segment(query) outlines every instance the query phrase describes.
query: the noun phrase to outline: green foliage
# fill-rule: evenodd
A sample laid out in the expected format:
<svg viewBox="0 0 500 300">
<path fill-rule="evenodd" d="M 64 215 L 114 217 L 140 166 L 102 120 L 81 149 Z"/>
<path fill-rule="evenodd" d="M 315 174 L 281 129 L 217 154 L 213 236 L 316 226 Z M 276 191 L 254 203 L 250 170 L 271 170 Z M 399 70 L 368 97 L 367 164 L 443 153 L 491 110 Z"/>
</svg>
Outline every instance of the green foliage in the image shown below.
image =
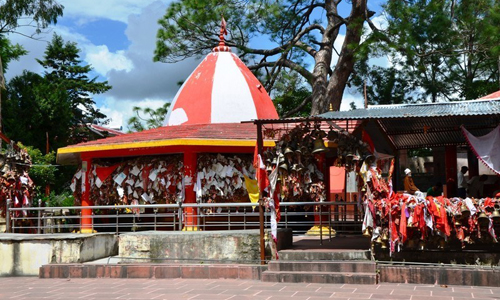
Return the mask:
<svg viewBox="0 0 500 300">
<path fill-rule="evenodd" d="M 137 115 L 132 117 L 128 120 L 128 126 L 130 130 L 135 131 L 142 131 L 148 129 L 157 128 L 162 126 L 167 114 L 170 103 L 165 103 L 164 105 L 155 110 L 156 109 L 149 108 L 133 107 L 133 110 Z"/>
<path fill-rule="evenodd" d="M 46 196 L 42 197 L 42 202 L 43 202 L 49 207 L 63 207 L 74 206 L 74 197 L 71 193 L 67 192 L 64 192 L 60 194 L 57 194 L 53 192 L 51 192 L 49 196 Z"/>
<path fill-rule="evenodd" d="M 54 166 L 56 158 L 55 152 L 50 152 L 44 155 L 39 149 L 36 149 L 31 146 L 25 146 L 20 143 L 17 144 L 22 148 L 25 148 L 30 156 L 33 165 L 29 171 L 29 175 L 37 187 L 44 187 L 48 184 L 54 184 L 55 182 L 57 168 Z"/>
<path fill-rule="evenodd" d="M 88 131 L 82 132 L 82 124 L 100 121 L 106 116 L 96 109 L 92 95 L 102 93 L 112 88 L 105 82 L 97 82 L 95 78 L 89 78 L 88 73 L 93 69 L 88 65 L 83 65 L 79 57 L 79 50 L 74 43 L 65 43 L 60 36 L 54 35 L 53 40 L 48 46 L 43 60 L 37 60 L 46 69 L 43 76 L 27 71 L 11 80 L 8 85 L 7 99 L 4 106 L 3 119 L 5 132 L 12 139 L 45 151 L 47 140 L 47 134 L 50 148 L 55 149 L 69 144 L 84 141 L 88 136 Z"/>
<path fill-rule="evenodd" d="M 365 58 L 387 55 L 391 63 L 390 68 L 372 67 L 357 63 L 357 79 L 352 80 L 361 91 L 363 80 L 367 83 L 370 103 L 398 103 L 402 102 L 475 99 L 489 93 L 498 90 L 499 82 L 500 2 L 492 0 L 463 1 L 451 0 L 423 0 L 403 1 L 391 0 L 384 6 L 387 17 L 388 26 L 386 32 L 379 32 L 380 38 L 371 42 L 371 49 L 364 49 Z"/>
<path fill-rule="evenodd" d="M 13 45 L 7 38 L 1 35 L 0 36 L 0 57 L 2 64 L 3 70 L 0 70 L 0 75 L 3 71 L 4 74 L 7 69 L 8 69 L 8 65 L 10 61 L 19 59 L 20 56 L 27 54 L 27 51 L 25 50 L 18 44 Z"/>
<path fill-rule="evenodd" d="M 49 25 L 56 22 L 58 17 L 63 16 L 63 6 L 54 0 L 4 0 L 0 2 L 0 34 L 16 32 L 16 29 L 21 26 L 30 26 L 35 28 L 36 33 L 39 33 Z M 24 20 L 21 23 L 20 20 Z"/>
<path fill-rule="evenodd" d="M 304 117 L 309 116 L 311 109 L 311 101 L 309 100 L 305 105 L 300 105 L 311 96 L 311 92 L 307 85 L 303 81 L 297 73 L 292 72 L 288 74 L 281 74 L 276 83 L 274 91 L 273 100 L 275 106 L 280 117 Z M 296 110 L 299 106 L 300 110 Z"/>
</svg>

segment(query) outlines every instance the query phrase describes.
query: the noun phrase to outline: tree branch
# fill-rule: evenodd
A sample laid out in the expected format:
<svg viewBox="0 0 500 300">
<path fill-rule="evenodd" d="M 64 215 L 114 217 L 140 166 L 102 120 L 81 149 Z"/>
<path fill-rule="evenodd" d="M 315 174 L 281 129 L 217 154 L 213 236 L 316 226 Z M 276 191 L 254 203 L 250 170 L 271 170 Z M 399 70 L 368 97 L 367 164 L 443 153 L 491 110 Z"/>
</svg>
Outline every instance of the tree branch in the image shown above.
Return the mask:
<svg viewBox="0 0 500 300">
<path fill-rule="evenodd" d="M 309 71 L 303 67 L 292 61 L 288 60 L 282 60 L 282 66 L 288 68 L 297 72 L 305 78 L 308 82 L 308 83 L 312 84 L 313 80 L 313 74 Z M 280 63 L 278 61 L 270 62 L 265 61 L 255 65 L 249 67 L 250 70 L 255 70 L 259 69 L 263 67 L 273 66 L 278 63 Z"/>
<path fill-rule="evenodd" d="M 307 104 L 312 101 L 312 95 L 306 97 L 297 107 L 283 114 L 282 118 L 286 118 L 289 117 L 299 111 Z"/>
</svg>

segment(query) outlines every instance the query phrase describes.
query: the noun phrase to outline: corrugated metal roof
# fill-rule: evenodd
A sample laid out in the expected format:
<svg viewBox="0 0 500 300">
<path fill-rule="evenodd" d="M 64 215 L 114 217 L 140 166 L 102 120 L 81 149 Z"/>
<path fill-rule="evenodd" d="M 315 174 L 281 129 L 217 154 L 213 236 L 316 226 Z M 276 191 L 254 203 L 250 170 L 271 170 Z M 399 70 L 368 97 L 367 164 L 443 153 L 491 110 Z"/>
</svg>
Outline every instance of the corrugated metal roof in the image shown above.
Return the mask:
<svg viewBox="0 0 500 300">
<path fill-rule="evenodd" d="M 451 116 L 472 116 L 493 115 L 500 114 L 500 99 L 492 100 L 489 99 L 485 100 L 474 100 L 454 102 L 417 104 L 389 105 L 382 105 L 370 106 L 366 109 L 359 109 L 348 111 L 333 111 L 316 116 L 327 119 L 340 120 L 373 119 L 387 119 L 426 118 Z"/>
</svg>

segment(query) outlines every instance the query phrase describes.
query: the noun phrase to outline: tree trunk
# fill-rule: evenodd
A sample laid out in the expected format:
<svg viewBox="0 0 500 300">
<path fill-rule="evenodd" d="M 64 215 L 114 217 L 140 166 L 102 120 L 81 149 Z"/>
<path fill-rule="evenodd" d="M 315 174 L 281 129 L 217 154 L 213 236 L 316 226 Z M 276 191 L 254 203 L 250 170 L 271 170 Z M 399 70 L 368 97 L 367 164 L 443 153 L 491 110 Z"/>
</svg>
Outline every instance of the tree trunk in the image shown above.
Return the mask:
<svg viewBox="0 0 500 300">
<path fill-rule="evenodd" d="M 344 91 L 348 80 L 353 70 L 355 62 L 355 50 L 359 47 L 365 18 L 366 4 L 366 0 L 352 0 L 352 10 L 349 18 L 350 22 L 347 26 L 345 39 L 342 48 L 339 58 L 329 82 L 327 89 L 327 97 L 329 100 L 321 108 L 322 112 L 328 111 L 329 107 L 328 108 L 330 102 L 334 111 L 339 111 L 342 100 Z"/>
<path fill-rule="evenodd" d="M 316 115 L 324 112 L 323 107 L 328 106 L 327 90 L 328 82 L 328 77 L 332 60 L 333 44 L 338 35 L 340 26 L 335 26 L 341 21 L 337 16 L 338 14 L 336 1 L 328 0 L 324 2 L 327 13 L 328 24 L 323 35 L 320 48 L 315 56 L 315 66 L 313 72 L 312 95 L 312 102 L 311 115 Z"/>
</svg>

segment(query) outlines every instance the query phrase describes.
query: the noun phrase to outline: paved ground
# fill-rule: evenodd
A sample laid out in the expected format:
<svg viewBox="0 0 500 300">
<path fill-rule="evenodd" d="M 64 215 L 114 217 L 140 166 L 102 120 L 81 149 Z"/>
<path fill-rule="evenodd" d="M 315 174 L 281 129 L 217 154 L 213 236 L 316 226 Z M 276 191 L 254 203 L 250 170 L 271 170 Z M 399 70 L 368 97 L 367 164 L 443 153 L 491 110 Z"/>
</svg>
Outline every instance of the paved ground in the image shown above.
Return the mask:
<svg viewBox="0 0 500 300">
<path fill-rule="evenodd" d="M 271 300 L 290 299 L 302 299 L 306 300 L 323 299 L 396 299 L 421 300 L 500 299 L 500 288 L 460 286 L 447 286 L 400 284 L 359 285 L 265 283 L 258 281 L 239 280 L 185 279 L 74 279 L 39 279 L 35 277 L 12 277 L 10 278 L 0 278 L 0 299 L 93 299 L 228 299 L 241 300 L 250 299 L 254 300 L 267 299 Z"/>
</svg>

